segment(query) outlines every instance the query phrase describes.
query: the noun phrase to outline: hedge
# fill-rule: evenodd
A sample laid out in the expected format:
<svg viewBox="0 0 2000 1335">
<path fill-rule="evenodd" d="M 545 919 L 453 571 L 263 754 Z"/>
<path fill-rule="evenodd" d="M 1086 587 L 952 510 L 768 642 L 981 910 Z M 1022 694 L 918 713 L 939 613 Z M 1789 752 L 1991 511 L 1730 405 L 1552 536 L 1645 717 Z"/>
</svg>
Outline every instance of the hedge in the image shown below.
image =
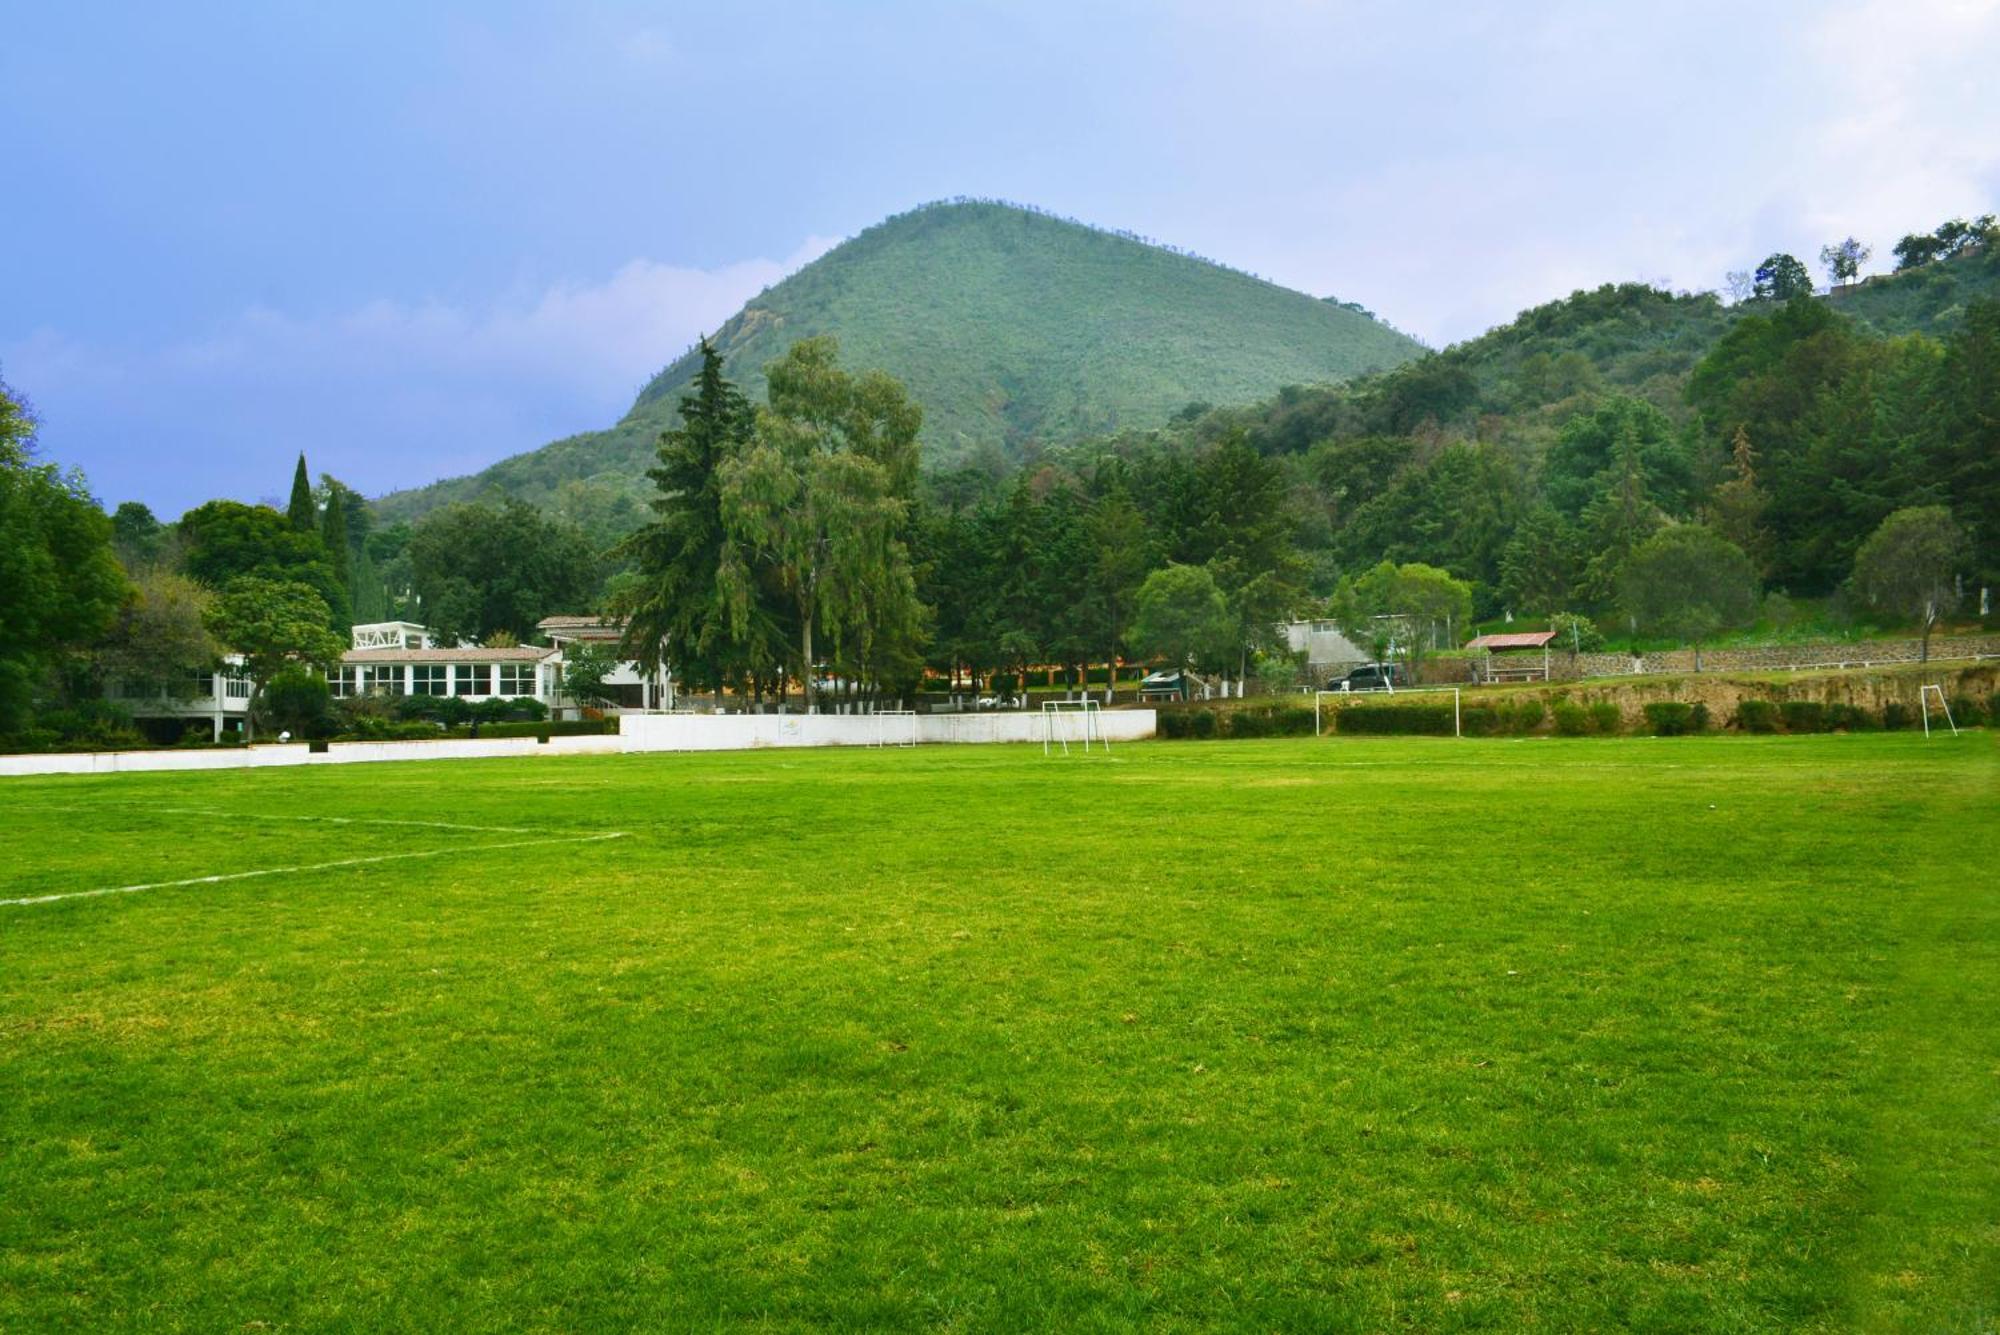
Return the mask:
<svg viewBox="0 0 2000 1335">
<path fill-rule="evenodd" d="M 1684 735 L 1692 730 L 1692 704 L 1676 701 L 1647 702 L 1643 707 L 1643 712 L 1653 735 L 1667 737 Z"/>
<path fill-rule="evenodd" d="M 1392 703 L 1341 707 L 1335 715 L 1335 732 L 1348 735 L 1454 735 L 1454 711 L 1453 706 L 1422 703 Z"/>
</svg>

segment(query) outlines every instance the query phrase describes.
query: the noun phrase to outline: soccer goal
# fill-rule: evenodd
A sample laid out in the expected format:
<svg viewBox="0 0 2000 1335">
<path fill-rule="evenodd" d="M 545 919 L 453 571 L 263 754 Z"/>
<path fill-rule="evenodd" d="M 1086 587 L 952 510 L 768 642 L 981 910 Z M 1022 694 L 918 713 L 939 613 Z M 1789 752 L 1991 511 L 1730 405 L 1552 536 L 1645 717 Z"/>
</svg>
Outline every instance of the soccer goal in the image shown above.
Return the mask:
<svg viewBox="0 0 2000 1335">
<path fill-rule="evenodd" d="M 1935 697 L 1937 706 L 1955 738 L 1959 733 L 1951 716 L 1941 685 L 1937 684 L 1920 685 L 1920 707 L 1922 712 L 1925 736 L 1929 738 L 1931 734 L 1930 709 L 1931 698 Z"/>
<path fill-rule="evenodd" d="M 919 736 L 918 716 L 914 710 L 881 710 L 874 713 L 875 726 L 873 737 L 869 744 L 876 747 L 897 746 L 913 747 L 918 744 Z"/>
<path fill-rule="evenodd" d="M 1078 740 L 1087 755 L 1094 740 L 1108 754 L 1110 746 L 1102 724 L 1100 701 L 1086 699 L 1074 701 L 1045 701 L 1042 706 L 1044 723 L 1044 753 L 1050 756 L 1053 747 L 1059 745 L 1064 755 L 1068 754 L 1070 740 Z"/>
</svg>

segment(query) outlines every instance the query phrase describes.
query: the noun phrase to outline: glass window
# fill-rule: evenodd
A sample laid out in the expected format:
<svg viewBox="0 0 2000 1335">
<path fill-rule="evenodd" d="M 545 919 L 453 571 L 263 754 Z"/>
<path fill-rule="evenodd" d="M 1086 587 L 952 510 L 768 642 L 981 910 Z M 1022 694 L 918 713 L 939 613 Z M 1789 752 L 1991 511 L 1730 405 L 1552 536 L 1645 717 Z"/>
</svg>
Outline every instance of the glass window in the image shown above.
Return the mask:
<svg viewBox="0 0 2000 1335">
<path fill-rule="evenodd" d="M 404 692 L 404 672 L 401 665 L 378 665 L 365 668 L 368 691 L 400 697 Z"/>
<path fill-rule="evenodd" d="M 441 696 L 447 694 L 446 667 L 442 664 L 417 664 L 411 668 L 410 691 L 412 695 Z"/>
<path fill-rule="evenodd" d="M 488 664 L 457 664 L 453 673 L 453 693 L 458 696 L 491 695 L 491 669 Z"/>
<path fill-rule="evenodd" d="M 202 699 L 211 697 L 214 689 L 212 675 L 204 670 L 191 674 L 189 686 L 192 699 Z"/>
<path fill-rule="evenodd" d="M 359 694 L 362 688 L 362 669 L 352 666 L 340 666 L 329 671 L 328 678 L 330 693 L 334 698 L 343 698 Z"/>
<path fill-rule="evenodd" d="M 513 697 L 529 696 L 534 694 L 534 667 L 528 664 L 501 664 L 498 669 L 498 694 Z"/>
</svg>

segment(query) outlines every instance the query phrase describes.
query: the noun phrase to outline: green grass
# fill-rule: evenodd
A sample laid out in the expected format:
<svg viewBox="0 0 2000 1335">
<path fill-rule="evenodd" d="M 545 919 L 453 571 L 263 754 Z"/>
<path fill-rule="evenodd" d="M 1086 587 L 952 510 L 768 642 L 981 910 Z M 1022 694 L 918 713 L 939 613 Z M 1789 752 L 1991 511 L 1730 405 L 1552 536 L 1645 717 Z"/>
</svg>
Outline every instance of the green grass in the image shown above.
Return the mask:
<svg viewBox="0 0 2000 1335">
<path fill-rule="evenodd" d="M 2000 1314 L 2000 759 L 1991 733 L 1948 743 L 1899 736 L 1486 742 L 1410 740 L 1137 745 L 1067 762 L 1025 747 L 517 760 L 5 782 L 3 897 L 421 850 L 437 856 L 0 909 L 0 1330 L 893 1328 L 1991 1330 Z M 366 823 L 418 818 L 624 839 L 479 851 L 534 836 Z"/>
</svg>

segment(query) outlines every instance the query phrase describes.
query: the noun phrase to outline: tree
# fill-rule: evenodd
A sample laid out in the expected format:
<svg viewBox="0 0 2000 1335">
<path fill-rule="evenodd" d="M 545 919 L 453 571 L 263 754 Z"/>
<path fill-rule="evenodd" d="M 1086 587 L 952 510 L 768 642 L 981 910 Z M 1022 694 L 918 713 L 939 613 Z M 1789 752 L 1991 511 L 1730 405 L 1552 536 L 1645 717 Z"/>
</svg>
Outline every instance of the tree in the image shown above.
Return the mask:
<svg viewBox="0 0 2000 1335">
<path fill-rule="evenodd" d="M 55 668 L 99 639 L 128 595 L 128 583 L 111 547 L 112 525 L 91 496 L 81 473 L 33 462 L 36 421 L 28 405 L 0 381 L 0 736 L 21 730 L 37 695 Z"/>
<path fill-rule="evenodd" d="M 1089 563 L 1084 579 L 1088 606 L 1100 629 L 1099 644 L 1107 665 L 1107 701 L 1115 688 L 1116 664 L 1133 617 L 1137 594 L 1151 566 L 1151 545 L 1144 516 L 1121 484 L 1097 500 L 1088 521 Z"/>
<path fill-rule="evenodd" d="M 1767 567 L 1769 539 L 1762 520 L 1769 501 L 1758 483 L 1755 468 L 1755 454 L 1746 428 L 1739 424 L 1731 445 L 1731 474 L 1712 493 L 1705 518 L 1710 528 L 1749 554 L 1761 575 Z"/>
<path fill-rule="evenodd" d="M 884 662 L 913 662 L 927 630 L 907 546 L 922 413 L 898 382 L 877 371 L 854 377 L 837 366 L 838 345 L 830 336 L 799 341 L 766 368 L 770 406 L 758 414 L 753 440 L 721 466 L 721 500 L 726 532 L 719 569 L 734 634 L 747 635 L 766 588 L 775 585 L 790 600 L 799 639 L 794 667 L 804 683 L 808 711 L 817 706 L 820 650 L 830 638 L 835 659 L 849 662 L 861 677 L 871 676 Z"/>
<path fill-rule="evenodd" d="M 410 577 L 424 620 L 445 643 L 480 639 L 503 628 L 523 640 L 533 634 L 543 616 L 579 609 L 593 600 L 599 584 L 599 562 L 584 535 L 572 525 L 548 519 L 532 506 L 511 497 L 494 504 L 461 501 L 432 512 L 416 524 L 406 544 Z"/>
<path fill-rule="evenodd" d="M 113 547 L 121 563 L 130 573 L 158 563 L 167 552 L 167 530 L 144 503 L 129 501 L 120 504 L 112 517 Z"/>
<path fill-rule="evenodd" d="M 1872 607 L 1919 621 L 1922 629 L 1921 660 L 1928 661 L 1928 642 L 1938 621 L 1958 603 L 1957 577 L 1971 556 L 1971 545 L 1946 506 L 1934 505 L 1901 509 L 1888 516 L 1858 550 L 1853 573 L 1855 587 Z"/>
<path fill-rule="evenodd" d="M 1842 241 L 1824 246 L 1819 253 L 1819 259 L 1829 275 L 1830 282 L 1837 286 L 1854 280 L 1858 275 L 1860 267 L 1872 256 L 1872 249 L 1850 236 Z"/>
<path fill-rule="evenodd" d="M 587 641 L 572 641 L 563 647 L 563 692 L 581 707 L 601 707 L 616 700 L 616 689 L 606 684 L 606 678 L 617 669 L 619 660 L 609 649 Z"/>
<path fill-rule="evenodd" d="M 176 525 L 183 545 L 186 572 L 217 591 L 242 577 L 305 583 L 312 586 L 329 608 L 329 626 L 349 624 L 337 619 L 336 609 L 345 609 L 345 596 L 317 529 L 301 530 L 274 509 L 227 500 L 213 500 L 185 513 Z"/>
<path fill-rule="evenodd" d="M 1344 582 L 1333 603 L 1334 617 L 1349 639 L 1368 644 L 1378 661 L 1393 649 L 1413 677 L 1442 628 L 1444 639 L 1455 643 L 1457 627 L 1467 622 L 1473 610 L 1471 585 L 1438 568 L 1422 563 L 1394 564 L 1384 560 L 1358 577 Z"/>
<path fill-rule="evenodd" d="M 1695 671 L 1701 671 L 1701 645 L 1721 632 L 1748 624 L 1756 615 L 1758 587 L 1754 569 L 1743 551 L 1704 526 L 1687 523 L 1666 528 L 1639 545 L 1619 571 L 1618 587 L 1622 605 L 1640 633 L 1668 636 L 1695 647 Z"/>
<path fill-rule="evenodd" d="M 1529 512 L 1502 553 L 1499 592 L 1510 609 L 1532 615 L 1548 615 L 1570 605 L 1582 581 L 1584 562 L 1578 532 L 1553 507 L 1542 503 Z"/>
<path fill-rule="evenodd" d="M 222 653 L 208 625 L 215 596 L 208 588 L 183 574 L 149 567 L 136 574 L 132 595 L 123 605 L 95 652 L 100 674 L 149 687 L 164 687 L 182 698 L 191 694 L 194 675 L 213 669 Z"/>
<path fill-rule="evenodd" d="M 656 517 L 614 549 L 614 557 L 632 561 L 634 577 L 615 601 L 614 610 L 628 621 L 619 652 L 650 667 L 669 667 L 678 678 L 714 689 L 769 666 L 769 610 L 736 635 L 720 573 L 726 533 L 721 490 L 721 468 L 750 445 L 755 414 L 738 388 L 722 376 L 722 357 L 704 337 L 699 346 L 703 361 L 692 392 L 679 399 L 680 424 L 659 436 L 656 465 L 647 472 L 657 491 L 650 505 Z"/>
<path fill-rule="evenodd" d="M 1810 297 L 1813 289 L 1810 273 L 1802 262 L 1787 253 L 1773 253 L 1759 266 L 1755 273 L 1753 294 L 1756 298 L 1786 302 L 1798 297 Z"/>
<path fill-rule="evenodd" d="M 1204 567 L 1171 564 L 1150 574 L 1137 591 L 1129 641 L 1137 654 L 1149 660 L 1159 660 L 1184 671 L 1220 666 L 1235 659 L 1240 646 L 1236 643 L 1234 617 L 1213 578 Z"/>
<path fill-rule="evenodd" d="M 242 655 L 246 674 L 252 682 L 250 710 L 254 716 L 263 689 L 278 672 L 288 667 L 325 668 L 338 662 L 346 643 L 329 628 L 330 612 L 316 588 L 303 582 L 246 576 L 231 582 L 215 601 L 208 616 L 210 630 L 225 648 Z"/>
<path fill-rule="evenodd" d="M 301 532 L 310 533 L 318 531 L 317 512 L 305 458 L 302 452 L 298 456 L 287 512 L 287 517 L 292 527 Z"/>
<path fill-rule="evenodd" d="M 348 489 L 329 475 L 322 479 L 327 498 L 320 520 L 320 536 L 337 581 L 347 595 L 350 610 L 353 604 L 355 590 L 354 573 L 354 554 L 348 527 L 349 510 L 345 494 Z"/>
</svg>

